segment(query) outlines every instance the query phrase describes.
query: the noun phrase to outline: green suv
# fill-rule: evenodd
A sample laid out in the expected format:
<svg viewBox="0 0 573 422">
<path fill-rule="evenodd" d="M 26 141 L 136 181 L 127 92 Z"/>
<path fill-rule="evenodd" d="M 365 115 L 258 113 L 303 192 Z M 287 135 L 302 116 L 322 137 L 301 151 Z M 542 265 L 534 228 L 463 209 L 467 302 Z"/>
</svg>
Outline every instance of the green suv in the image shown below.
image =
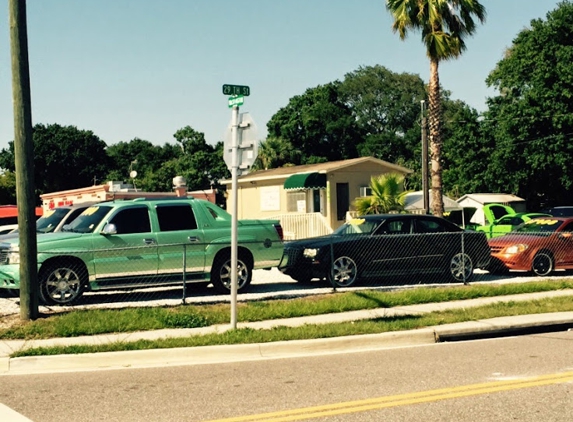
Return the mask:
<svg viewBox="0 0 573 422">
<path fill-rule="evenodd" d="M 229 292 L 231 287 L 231 215 L 211 202 L 190 198 L 181 198 L 150 200 L 140 198 L 132 200 L 124 200 L 98 203 L 89 207 L 60 232 L 37 235 L 38 259 L 38 276 L 41 301 L 47 304 L 69 305 L 76 302 L 85 290 L 126 289 L 194 283 L 212 284 L 219 293 Z M 237 286 L 239 291 L 246 289 L 251 281 L 253 268 L 269 269 L 278 265 L 283 251 L 282 228 L 278 220 L 239 220 L 237 224 Z M 19 289 L 19 239 L 14 238 L 0 244 L 0 288 Z"/>
</svg>

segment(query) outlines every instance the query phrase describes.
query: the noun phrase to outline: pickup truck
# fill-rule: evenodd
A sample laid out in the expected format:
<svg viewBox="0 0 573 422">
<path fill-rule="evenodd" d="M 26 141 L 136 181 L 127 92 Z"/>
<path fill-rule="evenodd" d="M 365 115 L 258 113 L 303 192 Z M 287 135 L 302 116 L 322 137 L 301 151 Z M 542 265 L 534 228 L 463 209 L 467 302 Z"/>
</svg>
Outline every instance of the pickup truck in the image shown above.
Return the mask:
<svg viewBox="0 0 573 422">
<path fill-rule="evenodd" d="M 46 304 L 69 305 L 76 303 L 86 290 L 127 289 L 197 283 L 205 284 L 212 283 L 216 291 L 227 294 L 231 288 L 231 215 L 210 201 L 188 198 L 122 200 L 97 203 L 86 209 L 60 232 L 48 233 L 37 237 L 39 290 L 41 301 Z M 237 225 L 237 291 L 245 291 L 251 282 L 253 269 L 269 269 L 278 265 L 283 254 L 283 237 L 280 220 L 238 220 Z M 19 242 L 16 237 L 0 243 L 0 288 L 19 289 Z"/>
</svg>

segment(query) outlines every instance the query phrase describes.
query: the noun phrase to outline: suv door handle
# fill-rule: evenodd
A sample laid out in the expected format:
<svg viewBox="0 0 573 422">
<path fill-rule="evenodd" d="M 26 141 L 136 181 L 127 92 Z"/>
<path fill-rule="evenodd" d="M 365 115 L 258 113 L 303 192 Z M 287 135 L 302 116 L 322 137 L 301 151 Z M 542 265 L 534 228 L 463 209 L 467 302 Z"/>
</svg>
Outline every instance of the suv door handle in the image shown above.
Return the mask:
<svg viewBox="0 0 573 422">
<path fill-rule="evenodd" d="M 156 243 L 155 239 L 151 238 L 145 238 L 144 237 L 143 242 L 148 245 L 153 244 L 154 244 Z"/>
<path fill-rule="evenodd" d="M 188 239 L 191 242 L 199 242 L 199 238 L 196 236 L 189 236 Z"/>
</svg>

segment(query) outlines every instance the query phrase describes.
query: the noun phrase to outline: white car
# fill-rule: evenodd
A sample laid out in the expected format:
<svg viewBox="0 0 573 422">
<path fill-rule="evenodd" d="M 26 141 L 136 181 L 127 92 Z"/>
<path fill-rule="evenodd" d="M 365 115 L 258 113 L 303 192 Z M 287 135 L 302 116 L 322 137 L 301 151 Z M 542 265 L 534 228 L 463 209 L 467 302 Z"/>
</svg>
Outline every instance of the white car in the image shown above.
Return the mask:
<svg viewBox="0 0 573 422">
<path fill-rule="evenodd" d="M 0 235 L 2 235 L 10 233 L 18 229 L 18 224 L 9 224 L 7 225 L 0 225 Z"/>
</svg>

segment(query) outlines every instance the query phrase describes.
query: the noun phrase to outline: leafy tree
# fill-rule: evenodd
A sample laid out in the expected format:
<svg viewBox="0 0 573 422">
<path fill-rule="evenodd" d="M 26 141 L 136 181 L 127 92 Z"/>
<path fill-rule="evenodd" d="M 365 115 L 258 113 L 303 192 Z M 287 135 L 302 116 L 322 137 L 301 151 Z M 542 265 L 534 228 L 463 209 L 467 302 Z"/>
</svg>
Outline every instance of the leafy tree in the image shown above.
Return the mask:
<svg viewBox="0 0 573 422">
<path fill-rule="evenodd" d="M 396 173 L 387 173 L 371 179 L 370 187 L 372 191 L 372 196 L 357 198 L 354 204 L 358 215 L 377 214 L 386 213 L 394 211 L 400 212 L 404 210 L 406 195 L 409 191 L 404 191 L 404 176 Z"/>
<path fill-rule="evenodd" d="M 363 142 L 358 145 L 359 156 L 372 156 L 411 168 L 412 162 L 421 160 L 419 155 L 414 155 L 420 144 L 420 101 L 426 98 L 426 91 L 424 81 L 417 75 L 405 73 L 395 73 L 382 66 L 375 66 L 359 67 L 356 71 L 347 74 L 339 87 L 341 98 L 349 107 L 364 138 Z"/>
<path fill-rule="evenodd" d="M 17 203 L 16 192 L 16 180 L 15 173 L 11 171 L 5 171 L 0 174 L 0 204 L 4 205 Z"/>
<path fill-rule="evenodd" d="M 110 159 L 110 171 L 107 175 L 106 180 L 129 180 L 130 169 L 137 171 L 137 177 L 138 181 L 142 181 L 148 173 L 151 174 L 162 166 L 164 162 L 174 159 L 182 155 L 181 147 L 166 143 L 163 147 L 152 144 L 150 141 L 135 138 L 128 142 L 122 142 L 109 146 L 106 151 Z M 138 183 L 136 186 L 142 188 L 146 187 L 144 182 L 141 187 Z"/>
<path fill-rule="evenodd" d="M 265 141 L 261 141 L 259 145 L 257 158 L 252 166 L 252 170 L 263 170 L 293 165 L 293 163 L 299 161 L 300 151 L 295 149 L 290 142 L 280 138 L 269 137 Z"/>
<path fill-rule="evenodd" d="M 36 193 L 39 195 L 44 193 L 78 188 L 91 185 L 98 180 L 102 180 L 108 172 L 109 163 L 106 151 L 106 144 L 91 131 L 78 129 L 74 126 L 61 126 L 57 124 L 48 125 L 36 124 L 33 129 L 35 177 Z M 0 167 L 11 171 L 15 170 L 14 155 L 14 143 L 10 142 L 9 147 L 0 151 Z"/>
<path fill-rule="evenodd" d="M 229 173 L 223 159 L 223 142 L 213 146 L 206 143 L 204 135 L 188 126 L 177 131 L 174 136 L 180 145 L 173 148 L 167 146 L 163 147 L 164 153 L 162 161 L 146 172 L 139 182 L 138 186 L 145 190 L 154 191 L 172 191 L 172 179 L 176 176 L 182 176 L 186 179 L 189 190 L 200 190 L 214 188 L 222 188 L 218 181 L 226 177 Z"/>
<path fill-rule="evenodd" d="M 324 85 L 320 85 L 314 88 L 307 89 L 303 95 L 299 95 L 290 99 L 288 105 L 280 109 L 267 123 L 269 137 L 280 138 L 291 143 L 294 149 L 301 152 L 300 161 L 294 163 L 295 165 L 327 161 L 333 161 L 357 157 L 356 145 L 361 142 L 361 136 L 350 108 L 341 100 L 338 90 L 339 81 Z"/>
<path fill-rule="evenodd" d="M 443 186 L 448 196 L 458 198 L 468 193 L 475 192 L 486 192 L 490 190 L 485 177 L 488 170 L 488 165 L 494 146 L 490 137 L 486 136 L 480 114 L 461 100 L 452 101 L 447 98 L 444 102 L 444 124 L 443 131 L 444 145 L 442 157 L 443 161 Z"/>
<path fill-rule="evenodd" d="M 204 134 L 187 126 L 176 131 L 174 135 L 177 143 L 173 144 L 166 143 L 162 146 L 155 145 L 148 141 L 136 138 L 128 142 L 121 142 L 110 147 L 106 150 L 113 163 L 113 169 L 108 174 L 108 180 L 124 180 L 128 178 L 130 168 L 137 171 L 137 178 L 133 181 L 138 189 L 153 192 L 157 191 L 166 192 L 173 191 L 172 180 L 175 176 L 182 176 L 186 178 L 188 189 L 193 190 L 209 189 L 213 187 L 220 188 L 219 180 L 225 178 L 228 172 L 223 159 L 223 143 L 213 146 L 206 143 Z"/>
<path fill-rule="evenodd" d="M 181 146 L 181 148 L 185 154 L 191 155 L 197 152 L 202 151 L 208 148 L 204 133 L 197 131 L 189 126 L 180 129 L 173 135 L 176 140 Z"/>
<path fill-rule="evenodd" d="M 444 211 L 442 193 L 442 117 L 440 88 L 438 67 L 441 61 L 456 58 L 461 55 L 466 48 L 464 37 L 473 34 L 476 28 L 475 18 L 484 23 L 486 13 L 485 8 L 476 0 L 386 0 L 387 8 L 394 18 L 393 31 L 398 32 L 401 39 L 405 39 L 409 30 L 420 30 L 430 63 L 429 100 L 429 128 L 431 155 L 432 210 L 434 215 L 442 216 Z"/>
<path fill-rule="evenodd" d="M 573 52 L 573 4 L 569 1 L 562 1 L 557 8 L 546 15 L 546 20 L 538 19 L 531 21 L 530 28 L 523 29 L 517 36 L 505 56 L 487 78 L 486 83 L 495 88 L 499 94 L 487 100 L 489 109 L 485 116 L 488 133 L 496 142 L 490 158 L 487 175 L 487 183 L 495 190 L 517 194 L 527 199 L 529 209 L 535 210 L 545 206 L 571 204 L 571 192 L 573 188 L 573 168 L 570 163 L 573 152 Z"/>
</svg>

